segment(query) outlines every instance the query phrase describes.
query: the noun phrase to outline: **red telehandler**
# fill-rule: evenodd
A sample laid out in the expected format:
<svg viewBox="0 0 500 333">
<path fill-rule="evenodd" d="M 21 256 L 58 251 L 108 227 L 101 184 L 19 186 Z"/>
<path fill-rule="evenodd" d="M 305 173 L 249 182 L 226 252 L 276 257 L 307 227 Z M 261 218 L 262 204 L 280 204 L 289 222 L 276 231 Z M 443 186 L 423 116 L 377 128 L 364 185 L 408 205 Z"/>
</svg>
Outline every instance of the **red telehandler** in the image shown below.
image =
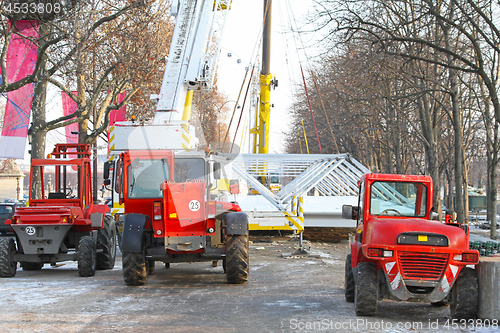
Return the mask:
<svg viewBox="0 0 500 333">
<path fill-rule="evenodd" d="M 452 317 L 459 319 L 475 319 L 478 302 L 478 284 L 476 272 L 473 268 L 468 266 L 477 264 L 479 259 L 479 251 L 469 249 L 469 225 L 455 223 L 451 220 L 444 223 L 431 219 L 433 194 L 432 179 L 428 176 L 377 174 L 365 174 L 359 182 L 359 202 L 357 207 L 343 205 L 343 217 L 357 220 L 356 236 L 350 242 L 351 253 L 347 256 L 345 268 L 345 297 L 348 302 L 355 302 L 356 315 L 367 316 L 375 315 L 377 308 L 377 301 L 386 298 L 405 301 L 420 301 L 438 304 L 449 303 Z"/>
<path fill-rule="evenodd" d="M 247 283 L 249 271 L 248 254 L 248 217 L 235 202 L 217 201 L 217 195 L 210 192 L 215 189 L 220 178 L 220 163 L 215 161 L 211 152 L 175 152 L 171 150 L 131 150 L 120 154 L 114 170 L 115 181 L 120 203 L 125 205 L 124 220 L 121 244 L 124 282 L 129 285 L 143 285 L 147 283 L 148 275 L 153 273 L 156 261 L 162 261 L 168 269 L 171 263 L 221 260 L 228 283 Z M 231 193 L 239 192 L 237 180 L 232 180 Z M 105 163 L 105 175 L 108 173 L 109 163 Z"/>
</svg>

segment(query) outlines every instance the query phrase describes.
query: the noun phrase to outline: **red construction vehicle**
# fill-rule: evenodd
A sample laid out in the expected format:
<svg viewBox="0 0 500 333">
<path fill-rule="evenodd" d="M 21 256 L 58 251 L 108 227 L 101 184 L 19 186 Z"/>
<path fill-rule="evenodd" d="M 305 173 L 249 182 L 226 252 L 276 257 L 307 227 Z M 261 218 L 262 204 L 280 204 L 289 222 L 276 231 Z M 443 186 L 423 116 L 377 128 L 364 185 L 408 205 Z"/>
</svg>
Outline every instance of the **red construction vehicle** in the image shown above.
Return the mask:
<svg viewBox="0 0 500 333">
<path fill-rule="evenodd" d="M 248 281 L 248 223 L 247 216 L 236 203 L 217 201 L 217 195 L 211 193 L 220 178 L 220 163 L 215 161 L 211 153 L 193 152 L 175 152 L 171 150 L 131 150 L 120 154 L 114 170 L 116 187 L 119 196 L 120 204 L 124 204 L 125 211 L 121 245 L 124 282 L 129 285 L 144 285 L 155 266 L 155 261 L 163 261 L 168 269 L 171 263 L 182 262 L 213 261 L 222 260 L 228 283 L 244 283 Z M 237 184 L 232 181 L 231 194 L 239 192 Z M 109 163 L 105 163 L 105 174 L 108 174 Z"/>
<path fill-rule="evenodd" d="M 356 236 L 350 242 L 351 253 L 347 256 L 345 270 L 345 297 L 348 302 L 355 302 L 356 315 L 369 316 L 376 314 L 378 300 L 386 298 L 405 301 L 422 301 L 437 304 L 449 303 L 452 317 L 462 319 L 475 318 L 478 304 L 478 285 L 476 271 L 468 266 L 477 264 L 479 259 L 479 251 L 469 249 L 469 229 L 467 225 L 449 221 L 443 222 L 431 220 L 432 208 L 432 179 L 426 176 L 375 174 L 365 174 L 359 182 L 359 202 L 357 207 L 343 205 L 343 218 L 351 218 L 357 220 Z"/>
<path fill-rule="evenodd" d="M 52 154 L 52 158 L 32 160 L 30 182 L 29 207 L 17 207 L 12 220 L 8 222 L 13 230 L 15 238 L 0 237 L 0 277 L 11 277 L 16 274 L 17 262 L 21 263 L 22 270 L 40 270 L 46 262 L 54 266 L 59 262 L 73 260 L 78 261 L 78 272 L 80 276 L 93 276 L 96 269 L 110 269 L 114 267 L 116 252 L 116 230 L 107 205 L 93 203 L 90 161 L 91 152 L 89 144 L 56 144 Z M 33 185 L 33 178 L 37 173 L 39 182 Z M 36 193 L 37 188 L 41 197 Z"/>
</svg>

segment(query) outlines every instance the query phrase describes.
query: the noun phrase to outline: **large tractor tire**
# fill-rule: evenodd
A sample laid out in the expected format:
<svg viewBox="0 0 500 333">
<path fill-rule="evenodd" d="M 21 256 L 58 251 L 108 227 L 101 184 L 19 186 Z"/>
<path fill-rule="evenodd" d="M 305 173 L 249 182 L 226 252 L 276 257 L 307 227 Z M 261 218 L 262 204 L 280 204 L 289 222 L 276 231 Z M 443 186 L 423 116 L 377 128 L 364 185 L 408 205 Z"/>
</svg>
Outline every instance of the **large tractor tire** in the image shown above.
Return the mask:
<svg viewBox="0 0 500 333">
<path fill-rule="evenodd" d="M 106 215 L 104 219 L 104 227 L 98 230 L 97 244 L 97 248 L 101 251 L 97 253 L 97 262 L 96 267 L 100 270 L 108 269 L 112 269 L 114 266 L 116 258 L 116 229 L 115 224 L 110 215 Z"/>
<path fill-rule="evenodd" d="M 361 316 L 371 316 L 375 315 L 377 308 L 378 291 L 377 282 L 377 271 L 376 264 L 368 262 L 362 262 L 357 264 L 357 280 L 354 299 L 356 315 Z"/>
<path fill-rule="evenodd" d="M 345 298 L 347 302 L 354 302 L 355 298 L 355 284 L 351 261 L 351 254 L 349 254 L 346 259 L 345 268 Z"/>
<path fill-rule="evenodd" d="M 13 259 L 16 252 L 16 246 L 14 241 L 12 238 L 2 237 L 0 239 L 0 277 L 11 277 L 15 276 L 17 269 L 17 262 Z"/>
<path fill-rule="evenodd" d="M 23 271 L 28 271 L 41 270 L 44 265 L 44 263 L 28 262 L 20 262 L 21 268 L 22 266 Z"/>
<path fill-rule="evenodd" d="M 478 280 L 476 271 L 473 269 L 465 266 L 460 272 L 454 286 L 451 291 L 451 297 L 450 308 L 452 319 L 475 319 L 478 307 Z"/>
<path fill-rule="evenodd" d="M 79 242 L 77 252 L 78 272 L 81 277 L 87 277 L 94 276 L 96 271 L 97 251 L 96 246 L 94 240 L 91 236 L 85 236 L 81 237 Z"/>
<path fill-rule="evenodd" d="M 122 264 L 123 274 L 124 280 L 127 285 L 134 286 L 139 286 L 144 285 L 147 283 L 149 267 L 149 263 L 145 261 L 145 257 L 143 253 L 134 253 L 122 252 Z"/>
<path fill-rule="evenodd" d="M 248 238 L 248 235 L 232 235 L 227 237 L 226 242 L 226 278 L 228 283 L 233 284 L 242 284 L 248 282 L 249 272 Z"/>
</svg>

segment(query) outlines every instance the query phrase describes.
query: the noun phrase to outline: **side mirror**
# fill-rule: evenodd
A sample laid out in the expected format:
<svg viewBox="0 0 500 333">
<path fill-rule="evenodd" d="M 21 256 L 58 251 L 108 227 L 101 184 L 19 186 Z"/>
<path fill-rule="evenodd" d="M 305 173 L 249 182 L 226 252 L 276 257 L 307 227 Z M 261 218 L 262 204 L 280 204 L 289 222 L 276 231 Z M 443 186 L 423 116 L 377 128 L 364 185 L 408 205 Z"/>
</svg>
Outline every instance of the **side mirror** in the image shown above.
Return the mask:
<svg viewBox="0 0 500 333">
<path fill-rule="evenodd" d="M 230 180 L 230 193 L 233 194 L 238 194 L 240 193 L 239 186 L 239 181 L 236 179 L 232 179 L 234 180 Z"/>
<path fill-rule="evenodd" d="M 352 205 L 343 205 L 342 208 L 342 218 L 345 219 L 352 219 Z"/>
<path fill-rule="evenodd" d="M 109 179 L 110 169 L 110 165 L 109 161 L 107 161 L 104 163 L 103 178 L 106 179 L 104 180 Z"/>
<path fill-rule="evenodd" d="M 103 180 L 105 181 L 103 182 L 105 186 L 107 186 L 111 184 L 111 179 L 107 178 Z"/>
<path fill-rule="evenodd" d="M 221 166 L 219 162 L 215 162 L 213 165 L 213 169 L 214 171 L 213 176 L 214 174 L 214 179 L 221 179 L 221 174 L 220 170 Z"/>
<path fill-rule="evenodd" d="M 350 219 L 357 220 L 358 218 L 359 207 L 355 206 L 354 208 L 352 205 L 343 205 L 342 208 L 342 218 L 345 219 Z"/>
</svg>

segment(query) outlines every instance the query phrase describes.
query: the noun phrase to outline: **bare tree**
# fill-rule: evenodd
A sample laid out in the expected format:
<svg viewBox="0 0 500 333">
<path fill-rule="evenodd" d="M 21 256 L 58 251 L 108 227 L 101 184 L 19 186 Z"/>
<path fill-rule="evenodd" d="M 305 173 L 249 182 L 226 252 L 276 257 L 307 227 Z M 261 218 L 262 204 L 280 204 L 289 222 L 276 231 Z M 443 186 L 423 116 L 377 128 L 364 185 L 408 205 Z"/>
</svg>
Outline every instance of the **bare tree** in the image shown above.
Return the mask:
<svg viewBox="0 0 500 333">
<path fill-rule="evenodd" d="M 320 22 L 320 26 L 327 31 L 327 38 L 332 34 L 343 43 L 358 40 L 367 40 L 388 54 L 410 60 L 421 61 L 436 65 L 445 70 L 448 75 L 447 82 L 439 82 L 450 97 L 446 105 L 450 107 L 454 132 L 454 148 L 455 164 L 453 173 L 456 190 L 456 208 L 460 222 L 464 221 L 465 214 L 463 204 L 464 178 L 467 178 L 464 159 L 464 150 L 467 145 L 463 140 L 466 120 L 461 112 L 463 104 L 462 96 L 464 92 L 461 76 L 473 74 L 477 75 L 483 82 L 497 121 L 499 108 L 496 81 L 498 66 L 500 32 L 495 25 L 494 17 L 500 6 L 499 2 L 487 0 L 482 1 L 462 0 L 442 1 L 420 0 L 388 1 L 374 0 L 328 1 L 317 1 L 321 7 L 316 22 Z M 426 145 L 427 149 L 435 155 L 435 149 Z M 440 178 L 433 175 L 434 182 Z M 426 27 L 431 27 L 435 31 L 430 31 Z"/>
</svg>

